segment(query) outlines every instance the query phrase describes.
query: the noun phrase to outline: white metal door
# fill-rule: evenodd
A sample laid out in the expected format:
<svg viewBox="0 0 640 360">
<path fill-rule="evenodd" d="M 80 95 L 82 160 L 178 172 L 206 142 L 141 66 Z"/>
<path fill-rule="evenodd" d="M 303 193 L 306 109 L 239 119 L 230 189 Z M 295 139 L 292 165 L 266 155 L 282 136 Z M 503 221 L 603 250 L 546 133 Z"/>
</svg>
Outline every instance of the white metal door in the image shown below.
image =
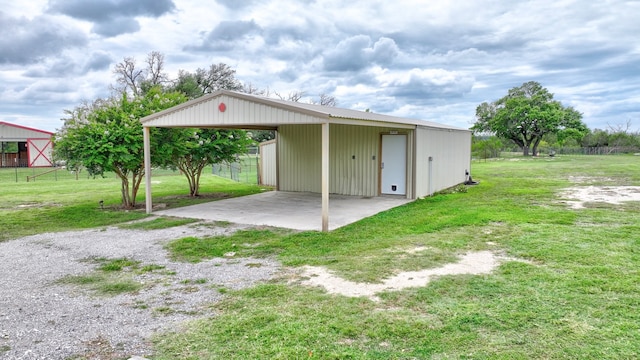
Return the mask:
<svg viewBox="0 0 640 360">
<path fill-rule="evenodd" d="M 381 194 L 387 194 L 406 195 L 406 164 L 407 140 L 406 135 L 382 135 L 381 156 Z"/>
</svg>

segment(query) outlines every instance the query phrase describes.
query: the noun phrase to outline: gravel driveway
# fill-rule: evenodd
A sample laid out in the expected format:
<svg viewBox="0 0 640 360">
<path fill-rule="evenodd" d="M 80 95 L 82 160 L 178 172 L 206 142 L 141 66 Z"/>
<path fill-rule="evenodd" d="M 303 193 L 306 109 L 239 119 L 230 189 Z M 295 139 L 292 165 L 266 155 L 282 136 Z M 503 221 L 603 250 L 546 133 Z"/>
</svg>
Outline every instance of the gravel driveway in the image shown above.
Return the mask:
<svg viewBox="0 0 640 360">
<path fill-rule="evenodd" d="M 238 227 L 217 227 L 211 224 L 198 224 L 159 230 L 125 230 L 111 227 L 81 231 L 42 234 L 0 243 L 0 359 L 116 359 L 151 355 L 150 336 L 156 332 L 174 328 L 182 321 L 216 315 L 206 306 L 222 298 L 219 289 L 238 289 L 252 286 L 258 282 L 274 278 L 279 269 L 279 264 L 273 260 L 257 259 L 215 259 L 195 264 L 170 261 L 163 246 L 167 241 L 188 236 L 200 236 L 229 233 Z M 141 261 L 140 266 L 153 265 L 163 269 L 133 274 L 135 281 L 145 285 L 139 292 L 110 296 L 99 295 L 85 287 L 57 281 L 68 276 L 97 273 L 98 258 L 109 259 L 125 258 Z"/>
</svg>

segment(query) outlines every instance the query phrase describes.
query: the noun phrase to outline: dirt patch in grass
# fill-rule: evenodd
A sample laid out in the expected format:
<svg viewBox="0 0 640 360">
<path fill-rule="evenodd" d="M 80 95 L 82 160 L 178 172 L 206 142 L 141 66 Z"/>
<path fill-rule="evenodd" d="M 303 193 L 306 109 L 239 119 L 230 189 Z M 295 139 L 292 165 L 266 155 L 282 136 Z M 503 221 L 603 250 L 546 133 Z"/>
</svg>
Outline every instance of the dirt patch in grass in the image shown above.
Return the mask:
<svg viewBox="0 0 640 360">
<path fill-rule="evenodd" d="M 634 201 L 640 201 L 640 186 L 579 186 L 569 188 L 561 192 L 560 196 L 564 199 L 562 202 L 567 204 L 573 209 L 580 209 L 585 208 L 587 203 L 606 203 L 616 205 L 620 205 L 625 202 Z"/>
<path fill-rule="evenodd" d="M 457 262 L 446 264 L 440 267 L 415 271 L 402 272 L 384 280 L 380 283 L 360 283 L 346 280 L 333 274 L 324 267 L 304 266 L 302 275 L 304 279 L 301 284 L 312 286 L 324 287 L 329 293 L 342 295 L 350 297 L 367 297 L 375 301 L 379 300 L 375 294 L 387 291 L 396 291 L 408 288 L 425 286 L 435 277 L 449 275 L 472 275 L 489 274 L 500 265 L 501 261 L 507 259 L 489 251 L 479 251 L 466 253 Z"/>
<path fill-rule="evenodd" d="M 22 203 L 12 206 L 13 205 L 4 206 L 0 206 L 0 209 L 5 210 L 21 210 L 37 208 L 45 208 L 58 207 L 62 206 L 61 204 L 53 202 L 25 202 L 27 203 Z"/>
<path fill-rule="evenodd" d="M 571 183 L 586 185 L 620 185 L 620 179 L 609 177 L 605 177 L 583 176 L 569 176 L 568 179 Z"/>
</svg>

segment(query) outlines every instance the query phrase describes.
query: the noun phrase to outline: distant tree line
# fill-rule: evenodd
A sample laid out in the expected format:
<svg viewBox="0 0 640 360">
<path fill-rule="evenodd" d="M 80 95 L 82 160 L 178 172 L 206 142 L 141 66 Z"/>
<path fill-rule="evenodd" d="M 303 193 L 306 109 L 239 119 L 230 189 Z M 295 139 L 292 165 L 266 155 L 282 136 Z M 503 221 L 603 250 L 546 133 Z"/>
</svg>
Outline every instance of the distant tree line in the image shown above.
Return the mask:
<svg viewBox="0 0 640 360">
<path fill-rule="evenodd" d="M 562 139 L 555 135 L 548 135 L 543 138 L 539 145 L 538 155 L 542 154 L 547 155 L 556 153 L 561 154 L 607 154 L 636 153 L 640 152 L 640 132 L 631 130 L 629 121 L 626 126 L 612 126 L 608 129 L 598 129 L 590 130 L 581 137 L 574 137 Z M 501 152 L 508 151 L 523 151 L 520 147 L 507 139 L 502 139 L 494 135 L 474 135 L 472 143 L 472 152 L 474 157 L 482 159 L 500 157 Z"/>
<path fill-rule="evenodd" d="M 71 110 L 65 110 L 62 127 L 58 129 L 54 138 L 54 159 L 65 163 L 68 169 L 78 171 L 85 168 L 92 176 L 101 176 L 106 172 L 114 172 L 121 181 L 122 207 L 135 208 L 138 190 L 145 175 L 142 125 L 139 119 L 154 113 L 219 90 L 230 90 L 267 96 L 274 95 L 284 100 L 301 101 L 305 94 L 300 91 L 283 96 L 274 91 L 260 90 L 250 85 L 243 85 L 235 76 L 235 71 L 224 63 L 213 64 L 206 68 L 198 68 L 194 72 L 180 70 L 176 79 L 171 79 L 165 71 L 164 55 L 155 51 L 148 54 L 143 67 L 139 67 L 134 58 L 128 57 L 114 67 L 116 84 L 111 86 L 112 92 L 111 97 L 85 101 Z M 248 132 L 241 130 L 217 129 L 151 128 L 152 166 L 166 168 L 178 169 L 186 176 L 191 196 L 198 196 L 200 180 L 203 169 L 208 165 L 234 161 L 238 155 L 245 153 L 251 144 L 274 138 L 273 132 L 269 130 Z M 321 94 L 317 103 L 327 106 L 335 106 L 336 100 L 332 96 Z"/>
<path fill-rule="evenodd" d="M 631 122 L 627 121 L 626 125 L 609 126 L 609 129 L 595 129 L 584 136 L 581 143 L 582 147 L 631 147 L 640 148 L 640 131 L 633 132 L 631 129 Z"/>
<path fill-rule="evenodd" d="M 498 157 L 500 152 L 506 148 L 515 148 L 522 152 L 524 156 L 539 155 L 541 149 L 552 153 L 560 149 L 595 148 L 613 148 L 617 152 L 631 151 L 636 152 L 640 149 L 640 133 L 631 131 L 631 121 L 626 122 L 626 126 L 611 126 L 606 130 L 598 129 L 590 130 L 582 121 L 582 114 L 572 107 L 565 107 L 560 102 L 553 99 L 553 94 L 536 82 L 530 81 L 509 90 L 507 95 L 491 103 L 484 102 L 476 108 L 476 121 L 471 129 L 474 134 L 472 148 L 473 156 L 483 158 Z"/>
</svg>

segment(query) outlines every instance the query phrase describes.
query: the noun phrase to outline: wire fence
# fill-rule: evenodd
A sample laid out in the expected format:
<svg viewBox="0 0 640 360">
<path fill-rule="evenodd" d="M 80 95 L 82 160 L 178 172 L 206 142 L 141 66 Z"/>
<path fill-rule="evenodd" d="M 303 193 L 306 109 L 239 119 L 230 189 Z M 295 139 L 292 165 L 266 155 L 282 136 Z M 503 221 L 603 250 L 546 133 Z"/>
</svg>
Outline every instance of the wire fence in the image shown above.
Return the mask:
<svg viewBox="0 0 640 360">
<path fill-rule="evenodd" d="M 540 148 L 536 156 L 576 155 L 609 155 L 632 154 L 640 154 L 640 147 L 628 146 L 603 146 L 601 147 L 572 147 L 550 148 Z M 514 147 L 507 148 L 497 149 L 486 148 L 477 150 L 472 152 L 472 158 L 475 160 L 492 159 L 506 157 L 522 156 L 522 148 Z"/>
<path fill-rule="evenodd" d="M 238 161 L 227 164 L 214 164 L 212 167 L 212 174 L 239 182 L 254 184 L 260 184 L 259 164 L 260 160 L 259 154 L 255 154 L 250 154 L 238 157 Z"/>
<path fill-rule="evenodd" d="M 78 172 L 69 170 L 64 167 L 0 167 L 0 183 L 21 182 L 61 181 L 82 179 L 93 177 L 86 169 L 82 169 Z M 216 164 L 205 168 L 203 175 L 207 173 L 225 178 L 231 179 L 238 182 L 253 184 L 259 184 L 259 154 L 240 156 L 237 161 L 229 164 Z M 153 176 L 181 175 L 179 171 L 167 169 L 153 169 Z M 116 176 L 112 172 L 102 176 Z"/>
<path fill-rule="evenodd" d="M 86 169 L 82 169 L 78 172 L 67 170 L 64 166 L 56 167 L 29 167 L 25 160 L 18 159 L 13 161 L 7 161 L 0 165 L 0 183 L 13 182 L 34 182 L 46 180 L 50 181 L 67 180 L 92 177 Z M 206 168 L 203 173 L 207 173 L 229 179 L 239 182 L 251 184 L 260 184 L 260 156 L 258 147 L 251 147 L 246 154 L 238 156 L 236 161 L 232 163 L 215 164 Z M 162 169 L 153 169 L 153 176 L 172 175 L 180 174 L 178 170 Z"/>
<path fill-rule="evenodd" d="M 31 168 L 25 167 L 2 167 L 0 170 L 0 183 L 13 182 L 31 182 L 41 180 L 55 180 L 55 181 L 64 179 L 73 178 L 64 168 L 54 167 L 35 167 Z"/>
<path fill-rule="evenodd" d="M 560 148 L 553 150 L 556 154 L 577 155 L 606 155 L 629 154 L 640 153 L 640 148 L 632 146 L 607 146 L 605 147 L 572 147 Z"/>
</svg>

